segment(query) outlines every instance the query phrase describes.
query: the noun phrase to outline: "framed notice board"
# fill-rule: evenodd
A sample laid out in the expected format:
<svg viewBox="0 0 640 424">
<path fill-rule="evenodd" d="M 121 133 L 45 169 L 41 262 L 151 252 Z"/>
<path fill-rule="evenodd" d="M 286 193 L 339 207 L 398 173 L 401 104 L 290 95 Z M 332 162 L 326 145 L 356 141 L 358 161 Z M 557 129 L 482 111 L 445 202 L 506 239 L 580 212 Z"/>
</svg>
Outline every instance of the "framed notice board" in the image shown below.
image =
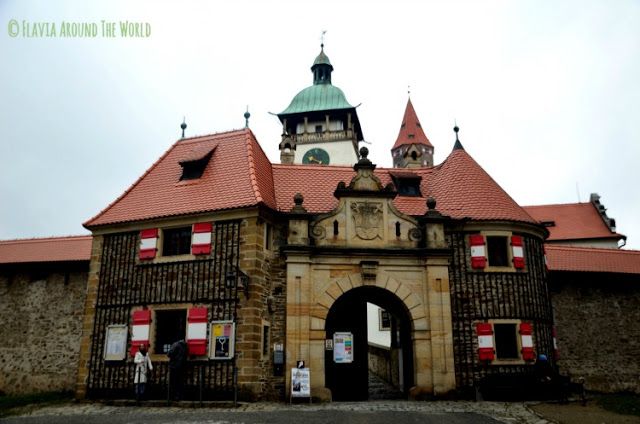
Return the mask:
<svg viewBox="0 0 640 424">
<path fill-rule="evenodd" d="M 353 363 L 353 334 L 349 332 L 336 332 L 333 336 L 333 355 L 334 363 Z"/>
<path fill-rule="evenodd" d="M 235 336 L 235 322 L 231 321 L 213 321 L 210 325 L 210 331 L 211 339 L 209 357 L 210 359 L 219 360 L 228 360 L 234 358 Z"/>
<path fill-rule="evenodd" d="M 106 329 L 106 333 L 104 349 L 104 361 L 120 361 L 125 359 L 126 353 L 128 330 L 126 325 L 109 325 Z"/>
</svg>

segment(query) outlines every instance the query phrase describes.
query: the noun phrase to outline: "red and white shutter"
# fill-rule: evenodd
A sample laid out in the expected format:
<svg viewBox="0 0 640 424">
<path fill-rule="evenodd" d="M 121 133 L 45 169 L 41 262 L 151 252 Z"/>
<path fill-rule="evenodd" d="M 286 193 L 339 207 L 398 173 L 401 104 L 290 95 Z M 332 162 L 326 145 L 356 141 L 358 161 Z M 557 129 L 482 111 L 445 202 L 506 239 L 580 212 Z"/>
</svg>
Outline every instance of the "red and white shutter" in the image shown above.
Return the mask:
<svg viewBox="0 0 640 424">
<path fill-rule="evenodd" d="M 522 359 L 526 361 L 532 361 L 535 359 L 535 355 L 533 346 L 532 329 L 532 324 L 524 322 L 520 324 L 521 347 Z"/>
<path fill-rule="evenodd" d="M 149 344 L 149 337 L 151 318 L 151 311 L 147 309 L 143 310 L 132 311 L 132 332 L 130 353 L 134 357 L 137 351 L 138 351 L 141 344 L 148 346 Z"/>
<path fill-rule="evenodd" d="M 199 356 L 206 355 L 207 339 L 208 311 L 206 307 L 196 307 L 188 309 L 187 326 L 187 332 L 186 339 L 189 355 Z"/>
<path fill-rule="evenodd" d="M 495 355 L 493 335 L 493 328 L 491 323 L 477 323 L 476 328 L 478 340 L 478 353 L 480 361 L 490 361 L 494 360 Z"/>
<path fill-rule="evenodd" d="M 486 255 L 485 240 L 483 235 L 475 234 L 477 235 L 470 235 L 469 239 L 471 254 L 471 265 L 473 269 L 485 269 L 487 260 Z"/>
<path fill-rule="evenodd" d="M 558 360 L 560 358 L 558 346 L 557 341 L 557 331 L 555 326 L 553 326 L 552 329 L 553 350 L 554 354 L 554 360 Z"/>
<path fill-rule="evenodd" d="M 523 241 L 522 236 L 514 235 L 511 238 L 512 254 L 514 267 L 517 269 L 523 269 L 525 266 L 525 262 L 523 248 Z"/>
<path fill-rule="evenodd" d="M 143 260 L 147 259 L 151 259 L 155 258 L 157 251 L 157 245 L 159 232 L 157 228 L 153 229 L 148 229 L 140 231 L 140 242 L 139 259 Z"/>
<path fill-rule="evenodd" d="M 206 223 L 199 223 L 193 224 L 192 236 L 191 253 L 194 255 L 211 254 L 212 227 L 212 223 L 208 222 Z"/>
</svg>

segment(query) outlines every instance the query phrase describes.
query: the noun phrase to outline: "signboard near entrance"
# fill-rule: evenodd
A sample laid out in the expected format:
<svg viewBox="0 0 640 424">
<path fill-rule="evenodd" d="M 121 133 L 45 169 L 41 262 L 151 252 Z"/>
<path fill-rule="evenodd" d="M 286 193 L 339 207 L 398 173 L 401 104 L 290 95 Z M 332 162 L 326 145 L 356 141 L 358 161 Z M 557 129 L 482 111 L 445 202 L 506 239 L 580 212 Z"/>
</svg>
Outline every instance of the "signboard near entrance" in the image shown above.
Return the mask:
<svg viewBox="0 0 640 424">
<path fill-rule="evenodd" d="M 235 323 L 232 321 L 213 321 L 211 324 L 210 334 L 211 334 L 210 354 L 209 355 L 210 359 L 219 360 L 226 360 L 234 358 L 235 332 Z"/>
<path fill-rule="evenodd" d="M 311 397 L 310 386 L 310 372 L 309 368 L 291 368 L 291 397 Z"/>
<path fill-rule="evenodd" d="M 333 358 L 335 363 L 353 363 L 353 334 L 349 332 L 336 332 L 333 336 Z"/>
</svg>

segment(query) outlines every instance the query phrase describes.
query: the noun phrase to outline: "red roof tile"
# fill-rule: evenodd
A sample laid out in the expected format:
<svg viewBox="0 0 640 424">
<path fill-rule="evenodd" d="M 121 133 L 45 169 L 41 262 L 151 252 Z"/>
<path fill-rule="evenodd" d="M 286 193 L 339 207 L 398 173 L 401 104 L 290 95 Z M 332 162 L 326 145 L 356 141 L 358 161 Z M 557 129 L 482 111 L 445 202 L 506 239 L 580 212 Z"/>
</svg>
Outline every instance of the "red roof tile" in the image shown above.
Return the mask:
<svg viewBox="0 0 640 424">
<path fill-rule="evenodd" d="M 524 206 L 524 208 L 532 217 L 541 222 L 548 222 L 553 221 L 556 225 L 547 227 L 550 233 L 548 241 L 563 240 L 596 239 L 608 238 L 621 239 L 623 236 L 610 230 L 592 203 L 574 203 L 570 204 L 543 205 L 533 206 Z"/>
<path fill-rule="evenodd" d="M 261 204 L 280 211 L 289 211 L 293 206 L 293 196 L 299 192 L 306 198 L 303 205 L 310 213 L 323 213 L 332 210 L 338 202 L 333 194 L 339 182 L 349 183 L 356 174 L 351 167 L 340 166 L 288 165 L 270 163 L 249 129 L 178 141 L 128 190 L 104 210 L 85 224 L 88 228 L 104 225 L 251 206 Z M 438 211 L 453 218 L 466 218 L 482 220 L 508 220 L 535 223 L 533 219 L 509 197 L 491 177 L 462 149 L 455 149 L 441 165 L 431 168 L 416 168 L 411 170 L 411 175 L 421 177 L 421 197 L 398 196 L 394 201 L 395 206 L 404 213 L 416 216 L 426 213 L 426 198 L 432 196 L 436 199 Z M 206 153 L 216 147 L 201 179 L 180 181 L 181 169 L 180 162 Z M 380 168 L 374 171 L 384 186 L 392 181 L 391 175 L 404 175 L 410 171 Z"/>
<path fill-rule="evenodd" d="M 200 137 L 179 140 L 121 196 L 96 216 L 83 224 L 89 228 L 103 225 L 219 210 L 257 205 L 263 203 L 272 208 L 276 208 L 271 169 L 271 164 L 250 130 L 244 129 Z M 198 179 L 180 181 L 182 169 L 180 162 L 200 157 L 212 150 L 213 154 L 202 176 Z"/>
<path fill-rule="evenodd" d="M 598 248 L 588 248 L 552 245 L 545 245 L 550 271 L 557 271 L 594 272 L 611 273 L 640 274 L 640 251 L 636 250 L 629 250 Z"/>
<path fill-rule="evenodd" d="M 407 103 L 400 130 L 396 141 L 392 148 L 392 150 L 406 144 L 422 144 L 433 147 L 423 130 L 410 99 L 409 99 Z"/>
<path fill-rule="evenodd" d="M 455 149 L 441 165 L 433 168 L 415 168 L 411 170 L 412 175 L 421 177 L 421 197 L 397 196 L 394 200 L 394 205 L 402 212 L 409 215 L 423 215 L 426 211 L 426 199 L 432 195 L 437 201 L 436 209 L 443 214 L 457 219 L 466 218 L 481 220 L 505 220 L 536 223 L 463 149 Z M 279 210 L 288 211 L 294 206 L 293 197 L 299 191 L 305 198 L 303 205 L 309 212 L 322 213 L 332 210 L 337 204 L 337 200 L 332 194 L 341 180 L 348 184 L 355 174 L 351 167 L 297 165 L 273 165 L 273 170 L 277 205 Z M 392 181 L 391 175 L 400 172 L 395 168 L 378 168 L 374 172 L 384 186 Z"/>
<path fill-rule="evenodd" d="M 453 150 L 447 159 L 441 164 L 434 168 L 434 177 L 429 187 L 432 189 L 425 194 L 433 197 L 437 200 L 437 210 L 454 218 L 470 218 L 480 220 L 508 220 L 535 223 L 534 219 L 507 194 L 479 164 L 461 147 Z"/>
<path fill-rule="evenodd" d="M 43 262 L 86 261 L 90 260 L 92 236 L 70 236 L 66 237 L 58 237 L 26 239 L 0 241 L 0 264 L 30 263 Z"/>
</svg>

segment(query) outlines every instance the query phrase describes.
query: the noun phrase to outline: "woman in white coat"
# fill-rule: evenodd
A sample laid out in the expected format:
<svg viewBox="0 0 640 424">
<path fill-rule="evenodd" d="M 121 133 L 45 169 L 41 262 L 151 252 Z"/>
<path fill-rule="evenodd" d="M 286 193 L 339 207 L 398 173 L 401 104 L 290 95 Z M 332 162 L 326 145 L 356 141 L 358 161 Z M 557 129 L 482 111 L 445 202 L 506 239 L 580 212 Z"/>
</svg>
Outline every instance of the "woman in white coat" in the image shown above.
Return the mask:
<svg viewBox="0 0 640 424">
<path fill-rule="evenodd" d="M 143 398 L 145 391 L 147 382 L 153 367 L 145 345 L 141 344 L 138 351 L 135 355 L 134 360 L 135 366 L 136 364 L 134 380 L 136 400 L 139 401 Z"/>
</svg>

